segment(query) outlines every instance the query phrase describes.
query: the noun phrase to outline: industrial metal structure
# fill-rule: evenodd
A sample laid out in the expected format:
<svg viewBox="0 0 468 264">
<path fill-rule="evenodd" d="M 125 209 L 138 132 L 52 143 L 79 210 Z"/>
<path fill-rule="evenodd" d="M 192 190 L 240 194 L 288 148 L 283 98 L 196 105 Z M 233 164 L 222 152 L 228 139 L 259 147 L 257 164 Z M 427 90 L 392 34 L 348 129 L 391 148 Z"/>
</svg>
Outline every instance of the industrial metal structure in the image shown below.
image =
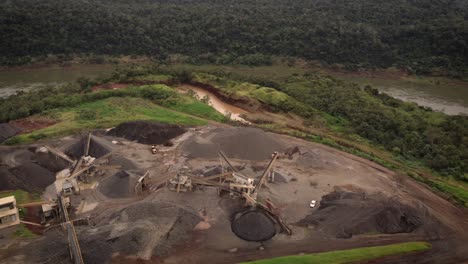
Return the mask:
<svg viewBox="0 0 468 264">
<path fill-rule="evenodd" d="M 9 197 L 0 198 L 0 229 L 16 225 L 18 225 L 20 222 L 19 214 L 18 209 L 16 204 L 16 200 L 14 196 L 7 196 Z"/>
</svg>

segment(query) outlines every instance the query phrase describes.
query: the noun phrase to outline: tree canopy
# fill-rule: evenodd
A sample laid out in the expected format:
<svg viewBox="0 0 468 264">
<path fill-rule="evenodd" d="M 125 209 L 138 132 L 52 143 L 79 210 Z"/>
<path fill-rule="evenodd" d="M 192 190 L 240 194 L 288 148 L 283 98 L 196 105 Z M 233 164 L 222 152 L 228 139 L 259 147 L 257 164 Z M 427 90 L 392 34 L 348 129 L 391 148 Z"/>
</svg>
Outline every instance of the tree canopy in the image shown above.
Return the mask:
<svg viewBox="0 0 468 264">
<path fill-rule="evenodd" d="M 0 63 L 6 65 L 27 63 L 31 56 L 43 56 L 49 54 L 72 54 L 77 53 L 115 55 L 145 55 L 161 59 L 170 54 L 180 54 L 189 56 L 195 62 L 252 64 L 267 63 L 272 55 L 297 57 L 309 60 L 316 60 L 326 64 L 341 64 L 350 69 L 397 66 L 417 73 L 428 73 L 432 71 L 443 71 L 458 74 L 466 73 L 468 66 L 468 3 L 463 0 L 309 0 L 240 0 L 236 1 L 220 0 L 48 0 L 41 1 L 27 0 L 0 0 Z"/>
</svg>

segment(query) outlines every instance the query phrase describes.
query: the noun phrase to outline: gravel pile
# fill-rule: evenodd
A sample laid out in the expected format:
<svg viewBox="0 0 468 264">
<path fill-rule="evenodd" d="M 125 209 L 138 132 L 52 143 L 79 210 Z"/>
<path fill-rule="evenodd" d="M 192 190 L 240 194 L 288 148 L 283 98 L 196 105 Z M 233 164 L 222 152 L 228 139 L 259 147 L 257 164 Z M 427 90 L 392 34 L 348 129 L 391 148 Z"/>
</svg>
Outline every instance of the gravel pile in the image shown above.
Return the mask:
<svg viewBox="0 0 468 264">
<path fill-rule="evenodd" d="M 117 253 L 134 256 L 144 260 L 149 260 L 154 255 L 158 256 L 167 254 L 179 243 L 189 238 L 191 230 L 202 220 L 196 212 L 191 212 L 176 205 L 161 203 L 140 202 L 132 205 L 103 219 L 98 219 L 95 228 L 87 229 L 79 232 L 79 238 L 86 263 L 104 263 L 108 262 L 112 255 Z"/>
<path fill-rule="evenodd" d="M 111 136 L 121 137 L 132 141 L 136 141 L 143 144 L 169 144 L 168 142 L 172 139 L 185 133 L 186 131 L 183 127 L 175 125 L 154 122 L 146 121 L 133 121 L 129 122 L 126 122 L 119 125 L 107 133 Z"/>
<path fill-rule="evenodd" d="M 421 229 L 428 232 L 433 232 L 434 228 L 437 224 L 433 217 L 429 214 L 425 208 L 419 207 L 413 207 L 409 205 L 403 204 L 396 199 L 392 199 L 381 194 L 375 194 L 369 195 L 362 192 L 334 191 L 322 197 L 319 208 L 298 223 L 307 227 L 308 225 L 316 226 L 328 233 L 338 238 L 349 238 L 356 234 L 375 233 L 393 234 L 398 233 L 409 233 Z"/>
<path fill-rule="evenodd" d="M 0 150 L 0 190 L 9 190 L 22 189 L 29 192 L 40 192 L 55 181 L 55 172 L 59 171 L 67 167 L 69 164 L 53 155 L 48 153 L 36 152 L 36 148 L 14 147 L 5 147 Z"/>
<path fill-rule="evenodd" d="M 240 238 L 248 241 L 265 241 L 271 239 L 276 233 L 276 229 L 275 222 L 264 212 L 260 210 L 249 210 L 249 211 L 236 214 L 232 222 L 231 227 L 232 231 Z"/>
<path fill-rule="evenodd" d="M 183 151 L 193 158 L 214 158 L 218 157 L 218 151 L 221 150 L 230 158 L 236 159 L 259 160 L 271 159 L 271 155 L 275 150 L 280 152 L 286 147 L 274 136 L 260 129 L 240 127 L 237 128 L 221 128 L 215 129 L 207 133 L 200 135 L 196 135 L 185 141 L 182 147 Z"/>
<path fill-rule="evenodd" d="M 134 186 L 137 184 L 138 176 L 122 170 L 100 182 L 99 187 L 99 191 L 106 196 L 110 198 L 125 198 L 130 197 L 134 195 Z"/>
<path fill-rule="evenodd" d="M 44 190 L 48 185 L 52 184 L 55 180 L 55 174 L 52 172 L 34 163 L 30 162 L 24 162 L 21 166 L 15 167 L 10 169 L 6 167 L 0 167 L 0 190 L 10 190 L 21 189 L 30 192 L 40 192 Z"/>
<path fill-rule="evenodd" d="M 10 138 L 14 136 L 18 133 L 21 132 L 21 129 L 11 124 L 7 123 L 1 123 L 0 126 L 0 143 L 1 143 Z"/>
<path fill-rule="evenodd" d="M 101 157 L 112 151 L 114 147 L 111 142 L 95 136 L 91 136 L 90 142 L 89 153 L 90 156 L 97 158 Z M 80 140 L 74 144 L 73 144 L 64 152 L 68 155 L 73 158 L 78 159 L 84 155 L 85 149 L 88 139 L 88 135 L 84 135 L 86 136 L 82 136 Z"/>
<path fill-rule="evenodd" d="M 34 160 L 41 166 L 54 173 L 61 171 L 66 168 L 70 167 L 70 163 L 60 158 L 58 158 L 54 155 L 49 152 L 45 153 L 41 152 L 37 152 L 34 156 Z"/>
</svg>

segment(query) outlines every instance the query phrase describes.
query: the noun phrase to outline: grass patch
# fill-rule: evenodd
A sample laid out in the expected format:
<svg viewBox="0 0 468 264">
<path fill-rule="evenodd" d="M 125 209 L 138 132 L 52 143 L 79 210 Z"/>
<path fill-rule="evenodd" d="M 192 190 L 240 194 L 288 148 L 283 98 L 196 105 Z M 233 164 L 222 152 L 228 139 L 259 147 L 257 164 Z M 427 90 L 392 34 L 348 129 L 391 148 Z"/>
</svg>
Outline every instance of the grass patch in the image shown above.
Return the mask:
<svg viewBox="0 0 468 264">
<path fill-rule="evenodd" d="M 136 81 L 146 81 L 163 82 L 170 81 L 173 77 L 169 75 L 161 74 L 149 74 L 151 75 L 138 76 L 131 79 L 131 80 Z"/>
<path fill-rule="evenodd" d="M 460 181 L 452 180 L 442 178 L 438 178 L 434 180 L 431 180 L 431 183 L 427 183 L 431 186 L 445 193 L 450 195 L 457 201 L 462 204 L 466 207 L 468 207 L 468 184 L 465 183 Z"/>
<path fill-rule="evenodd" d="M 426 242 L 406 242 L 408 243 L 403 243 L 381 246 L 357 248 L 355 249 L 335 251 L 297 256 L 288 256 L 270 259 L 260 260 L 249 262 L 244 262 L 247 264 L 282 264 L 286 263 L 291 264 L 320 264 L 324 263 L 331 264 L 347 263 L 370 260 L 386 256 L 398 255 L 427 250 L 431 248 L 431 244 Z"/>
<path fill-rule="evenodd" d="M 17 228 L 17 230 L 13 233 L 13 237 L 20 238 L 35 238 L 37 235 L 31 232 L 25 225 L 21 223 Z"/>
<path fill-rule="evenodd" d="M 23 190 L 16 190 L 12 191 L 4 191 L 0 192 L 0 198 L 2 198 L 10 196 L 14 196 L 17 202 L 17 204 L 21 204 L 28 203 L 37 202 L 42 200 L 40 196 L 40 194 L 32 194 L 27 192 Z"/>
<path fill-rule="evenodd" d="M 149 100 L 138 98 L 118 98 L 113 97 L 102 100 L 82 104 L 76 107 L 68 108 L 61 108 L 52 110 L 49 114 L 57 116 L 60 121 L 55 125 L 26 134 L 19 135 L 9 140 L 18 143 L 30 143 L 40 136 L 42 138 L 50 138 L 69 134 L 83 130 L 113 127 L 123 122 L 135 120 L 145 120 L 182 125 L 193 125 L 195 126 L 207 124 L 207 121 L 193 117 L 183 113 L 179 113 L 156 105 Z M 204 111 L 207 113 L 214 110 L 206 105 L 199 103 L 200 109 L 194 109 L 199 105 L 193 104 L 192 111 L 201 115 Z M 85 118 L 80 114 L 85 110 L 93 113 L 94 119 Z M 180 105 L 189 106 L 191 104 L 184 103 Z M 187 113 L 191 107 L 186 107 Z"/>
</svg>

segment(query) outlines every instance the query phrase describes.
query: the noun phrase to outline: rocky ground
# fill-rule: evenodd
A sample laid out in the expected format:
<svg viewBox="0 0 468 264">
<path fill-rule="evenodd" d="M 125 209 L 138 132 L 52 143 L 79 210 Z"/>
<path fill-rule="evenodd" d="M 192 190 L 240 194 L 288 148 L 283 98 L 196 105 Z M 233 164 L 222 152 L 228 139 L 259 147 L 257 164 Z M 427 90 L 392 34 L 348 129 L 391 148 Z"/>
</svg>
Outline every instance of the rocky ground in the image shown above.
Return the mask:
<svg viewBox="0 0 468 264">
<path fill-rule="evenodd" d="M 290 254 L 332 250 L 409 241 L 430 241 L 434 248 L 416 256 L 407 256 L 398 260 L 403 263 L 459 263 L 468 259 L 467 211 L 457 207 L 433 193 L 426 187 L 408 178 L 399 176 L 383 167 L 364 159 L 324 146 L 251 128 L 217 127 L 204 127 L 180 132 L 179 128 L 164 133 L 156 154 L 151 154 L 149 145 L 139 143 L 138 133 L 125 127 L 119 135 L 102 131 L 94 134 L 90 153 L 97 156 L 112 152 L 109 164 L 121 166 L 111 169 L 88 184 L 83 184 L 81 194 L 72 197 L 73 218 L 90 217 L 91 225 L 76 227 L 85 263 L 161 263 L 229 263 Z M 291 236 L 281 233 L 275 223 L 269 228 L 270 219 L 245 210 L 244 203 L 227 195 L 219 196 L 217 190 L 211 187 L 196 188 L 191 192 L 176 193 L 160 185 L 176 173 L 202 177 L 220 173 L 221 167 L 217 151 L 222 150 L 241 173 L 253 178 L 260 176 L 274 151 L 282 152 L 297 145 L 301 154 L 295 154 L 292 159 L 278 159 L 274 166 L 275 182 L 266 184 L 259 192 L 259 200 L 273 203 L 284 221 L 290 226 L 293 232 Z M 55 160 L 39 158 L 36 150 L 41 144 L 21 147 L 1 147 L 0 152 L 0 181 L 9 183 L 9 188 L 43 191 L 54 182 L 54 173 L 68 164 L 55 165 Z M 26 243 L 18 243 L 6 238 L 0 238 L 0 263 L 68 263 L 67 241 L 58 229 L 52 229 L 43 236 Z M 80 135 L 46 142 L 75 157 L 80 155 L 84 142 Z M 142 194 L 135 194 L 133 188 L 137 178 L 147 172 L 151 175 L 149 186 Z M 257 232 L 266 237 L 264 241 L 246 241 L 233 233 L 234 228 L 248 236 Z M 309 206 L 311 200 L 318 200 L 315 209 Z M 255 223 L 263 223 L 264 229 L 257 228 Z M 393 264 L 394 257 L 382 260 Z M 239 221 L 239 213 L 247 216 Z M 18 170 L 29 170 L 19 174 Z M 161 145 L 170 140 L 171 144 Z"/>
</svg>

